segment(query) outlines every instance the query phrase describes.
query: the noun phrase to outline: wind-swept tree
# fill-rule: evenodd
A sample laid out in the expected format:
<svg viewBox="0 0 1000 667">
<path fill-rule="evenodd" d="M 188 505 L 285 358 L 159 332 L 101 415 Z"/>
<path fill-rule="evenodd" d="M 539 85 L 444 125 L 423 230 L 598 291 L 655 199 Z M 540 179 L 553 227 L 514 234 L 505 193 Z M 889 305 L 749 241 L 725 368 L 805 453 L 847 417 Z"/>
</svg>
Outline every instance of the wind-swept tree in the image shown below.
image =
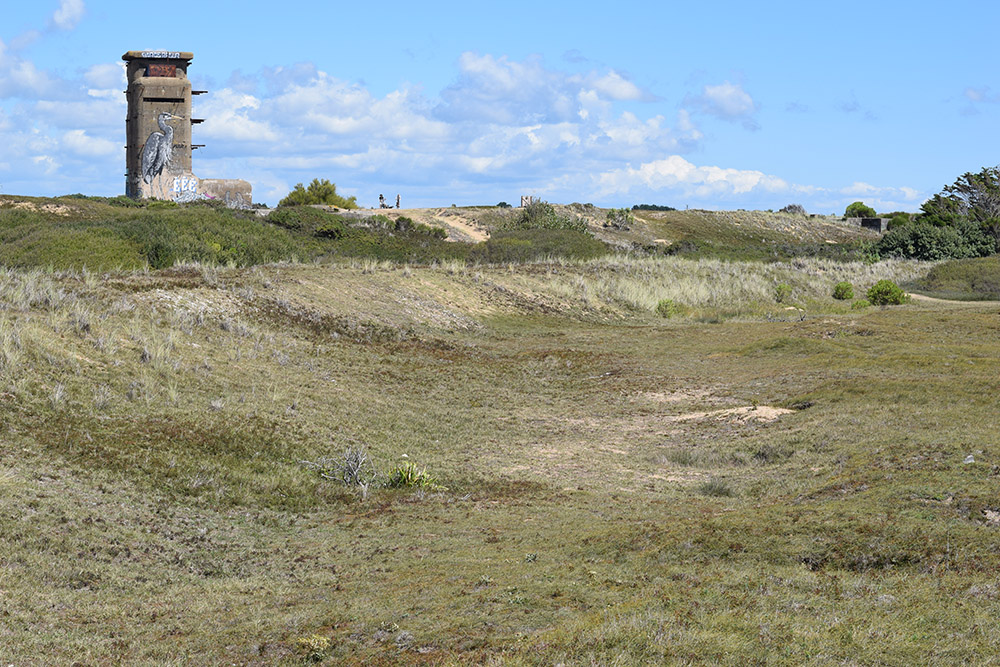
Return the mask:
<svg viewBox="0 0 1000 667">
<path fill-rule="evenodd" d="M 965 219 L 977 223 L 1000 243 L 1000 166 L 983 168 L 979 173 L 965 173 L 956 180 L 954 184 L 945 186 L 941 194 L 936 194 L 921 206 L 924 218 L 929 222 L 939 225 L 952 225 L 956 220 Z"/>
<path fill-rule="evenodd" d="M 325 179 L 314 179 L 306 188 L 299 182 L 292 191 L 279 202 L 279 206 L 307 205 L 316 204 L 324 204 L 340 208 L 353 209 L 358 208 L 355 196 L 345 198 L 337 194 L 336 185 Z"/>
</svg>

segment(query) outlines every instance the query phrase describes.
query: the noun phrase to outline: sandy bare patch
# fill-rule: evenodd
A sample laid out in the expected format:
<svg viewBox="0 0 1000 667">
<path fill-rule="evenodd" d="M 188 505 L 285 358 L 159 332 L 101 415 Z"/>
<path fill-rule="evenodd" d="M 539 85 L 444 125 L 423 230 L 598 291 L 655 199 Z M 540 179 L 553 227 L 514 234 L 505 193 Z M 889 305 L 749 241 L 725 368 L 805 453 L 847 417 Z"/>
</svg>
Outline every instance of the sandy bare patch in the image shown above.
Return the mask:
<svg viewBox="0 0 1000 667">
<path fill-rule="evenodd" d="M 695 412 L 664 418 L 669 422 L 680 422 L 710 420 L 726 421 L 734 423 L 746 423 L 753 422 L 766 423 L 775 421 L 784 415 L 793 412 L 793 410 L 771 406 L 743 406 L 734 408 L 702 412 Z"/>
<path fill-rule="evenodd" d="M 645 400 L 658 403 L 676 403 L 685 401 L 700 400 L 710 396 L 710 392 L 706 390 L 678 390 L 667 392 L 644 392 L 633 397 L 632 401 L 641 400 Z"/>
<path fill-rule="evenodd" d="M 66 205 L 47 203 L 39 205 L 33 202 L 25 201 L 19 201 L 7 199 L 0 199 L 0 205 L 9 205 L 15 209 L 31 211 L 40 211 L 54 214 L 62 216 L 68 216 L 72 214 L 72 209 Z"/>
</svg>

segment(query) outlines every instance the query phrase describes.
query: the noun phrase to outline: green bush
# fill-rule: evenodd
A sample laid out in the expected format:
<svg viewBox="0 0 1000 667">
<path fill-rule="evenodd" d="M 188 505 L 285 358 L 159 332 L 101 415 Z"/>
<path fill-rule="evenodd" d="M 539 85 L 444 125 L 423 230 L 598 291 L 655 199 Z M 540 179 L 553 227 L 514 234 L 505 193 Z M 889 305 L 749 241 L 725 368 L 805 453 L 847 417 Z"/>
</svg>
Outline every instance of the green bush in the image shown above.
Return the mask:
<svg viewBox="0 0 1000 667">
<path fill-rule="evenodd" d="M 607 245 L 584 232 L 564 229 L 525 229 L 527 230 L 495 231 L 487 241 L 476 245 L 470 253 L 470 260 L 486 263 L 512 263 L 533 261 L 550 257 L 563 257 L 571 259 L 590 259 L 606 255 L 609 250 Z"/>
<path fill-rule="evenodd" d="M 978 224 L 966 219 L 957 219 L 946 225 L 938 225 L 925 219 L 921 219 L 912 223 L 894 227 L 878 241 L 877 250 L 880 256 L 929 260 L 956 259 L 988 256 L 996 250 L 996 241 Z"/>
<path fill-rule="evenodd" d="M 872 208 L 859 201 L 856 201 L 847 206 L 844 217 L 850 218 L 855 217 L 859 217 L 863 218 L 868 217 L 876 217 L 876 211 Z"/>
<path fill-rule="evenodd" d="M 672 299 L 661 299 L 656 306 L 656 313 L 664 318 L 671 318 L 681 314 L 683 310 L 683 306 Z"/>
<path fill-rule="evenodd" d="M 775 301 L 778 303 L 784 303 L 787 298 L 792 294 L 792 286 L 786 283 L 781 283 L 775 286 Z"/>
<path fill-rule="evenodd" d="M 673 207 L 665 205 L 637 204 L 632 207 L 632 211 L 654 211 L 663 212 L 676 211 L 677 209 Z"/>
<path fill-rule="evenodd" d="M 853 299 L 854 296 L 853 287 L 851 283 L 847 281 L 841 281 L 835 285 L 832 296 L 838 300 L 846 300 Z"/>
<path fill-rule="evenodd" d="M 531 230 L 536 229 L 571 230 L 582 232 L 587 232 L 587 226 L 585 221 L 579 218 L 574 218 L 564 215 L 557 214 L 552 205 L 546 202 L 536 201 L 519 210 L 517 215 L 500 219 L 497 224 L 497 231 Z"/>
<path fill-rule="evenodd" d="M 623 208 L 612 209 L 607 212 L 606 219 L 603 226 L 626 231 L 629 230 L 634 222 L 634 216 L 630 210 Z"/>
<path fill-rule="evenodd" d="M 344 198 L 336 193 L 336 185 L 325 179 L 314 179 L 307 188 L 300 183 L 296 184 L 295 188 L 284 198 L 279 202 L 279 206 L 311 205 L 322 204 L 348 209 L 354 209 L 358 208 L 355 197 Z"/>
<path fill-rule="evenodd" d="M 421 488 L 433 490 L 446 490 L 433 478 L 427 474 L 426 469 L 419 471 L 415 463 L 410 462 L 406 462 L 388 472 L 383 485 L 386 488 L 398 489 L 399 488 Z"/>
<path fill-rule="evenodd" d="M 410 229 L 413 233 L 427 236 L 434 239 L 443 240 L 447 238 L 448 234 L 446 230 L 440 227 L 426 225 L 419 223 L 413 223 Z M 397 229 L 398 225 L 399 220 L 397 220 Z"/>
<path fill-rule="evenodd" d="M 899 305 L 904 303 L 908 300 L 906 295 L 897 284 L 890 280 L 884 279 L 879 281 L 869 288 L 866 295 L 869 302 L 873 305 Z"/>
<path fill-rule="evenodd" d="M 314 232 L 314 235 L 321 238 L 336 239 L 342 238 L 346 231 L 346 227 L 342 221 L 332 221 L 331 222 L 325 223 L 316 228 Z"/>
<path fill-rule="evenodd" d="M 851 306 L 852 310 L 862 310 L 868 308 L 873 304 L 866 299 L 860 299 L 853 302 Z"/>
<path fill-rule="evenodd" d="M 264 219 L 268 222 L 288 229 L 313 232 L 319 228 L 335 222 L 342 222 L 342 218 L 338 216 L 310 206 L 280 206 L 268 214 Z"/>
</svg>

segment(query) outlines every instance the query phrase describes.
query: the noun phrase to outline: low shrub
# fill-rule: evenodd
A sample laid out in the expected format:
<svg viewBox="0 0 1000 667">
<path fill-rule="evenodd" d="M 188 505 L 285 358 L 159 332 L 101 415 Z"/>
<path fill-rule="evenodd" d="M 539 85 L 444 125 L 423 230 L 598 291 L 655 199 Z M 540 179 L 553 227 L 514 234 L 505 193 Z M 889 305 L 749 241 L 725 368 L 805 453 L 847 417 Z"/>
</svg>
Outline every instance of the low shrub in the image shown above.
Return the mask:
<svg viewBox="0 0 1000 667">
<path fill-rule="evenodd" d="M 684 309 L 682 305 L 672 299 L 661 299 L 656 306 L 656 313 L 664 318 L 671 318 L 680 315 Z"/>
<path fill-rule="evenodd" d="M 343 237 L 346 231 L 346 226 L 340 221 L 330 221 L 332 222 L 325 223 L 317 227 L 314 232 L 314 235 L 321 238 L 334 239 L 338 239 Z"/>
<path fill-rule="evenodd" d="M 854 296 L 853 287 L 851 283 L 847 281 L 841 281 L 835 285 L 832 295 L 834 299 L 841 300 L 846 300 L 853 299 Z"/>
<path fill-rule="evenodd" d="M 632 211 L 654 211 L 663 212 L 676 211 L 677 209 L 673 207 L 664 205 L 641 204 L 637 204 L 632 207 Z"/>
<path fill-rule="evenodd" d="M 603 225 L 606 228 L 612 228 L 625 231 L 629 230 L 634 222 L 634 216 L 628 209 L 622 208 L 617 209 L 612 209 L 607 212 L 606 219 Z"/>
<path fill-rule="evenodd" d="M 401 488 L 420 488 L 432 490 L 446 490 L 433 478 L 427 474 L 426 469 L 422 470 L 418 469 L 415 463 L 408 461 L 390 471 L 387 475 L 382 485 L 386 488 L 396 489 Z"/>
<path fill-rule="evenodd" d="M 715 497 L 731 497 L 735 495 L 733 490 L 726 481 L 718 478 L 713 478 L 697 486 L 698 492 L 704 495 Z"/>
<path fill-rule="evenodd" d="M 798 204 L 790 204 L 780 209 L 779 208 L 779 213 L 783 213 L 803 216 L 807 215 L 806 209 L 802 205 Z"/>
<path fill-rule="evenodd" d="M 781 283 L 775 286 L 775 301 L 778 303 L 784 303 L 791 294 L 792 292 L 792 286 L 786 283 Z"/>
<path fill-rule="evenodd" d="M 571 259 L 592 259 L 606 255 L 609 250 L 607 245 L 588 234 L 580 231 L 561 229 L 526 229 L 494 232 L 488 240 L 473 247 L 469 255 L 470 260 L 485 263 L 515 263 L 539 260 L 548 257 L 563 257 Z"/>
<path fill-rule="evenodd" d="M 497 222 L 499 231 L 529 230 L 536 229 L 569 230 L 587 232 L 587 224 L 583 219 L 558 214 L 550 203 L 539 201 L 534 201 L 518 211 L 517 215 L 500 218 Z"/>
<path fill-rule="evenodd" d="M 897 284 L 887 278 L 879 281 L 869 288 L 866 295 L 869 302 L 873 305 L 899 305 L 904 303 L 908 300 L 907 296 Z"/>
<path fill-rule="evenodd" d="M 871 302 L 866 299 L 860 299 L 853 302 L 851 306 L 852 310 L 862 310 L 867 308 L 871 306 Z"/>
<path fill-rule="evenodd" d="M 268 214 L 264 219 L 268 222 L 289 229 L 311 232 L 335 222 L 343 222 L 340 217 L 311 206 L 280 206 Z"/>
</svg>

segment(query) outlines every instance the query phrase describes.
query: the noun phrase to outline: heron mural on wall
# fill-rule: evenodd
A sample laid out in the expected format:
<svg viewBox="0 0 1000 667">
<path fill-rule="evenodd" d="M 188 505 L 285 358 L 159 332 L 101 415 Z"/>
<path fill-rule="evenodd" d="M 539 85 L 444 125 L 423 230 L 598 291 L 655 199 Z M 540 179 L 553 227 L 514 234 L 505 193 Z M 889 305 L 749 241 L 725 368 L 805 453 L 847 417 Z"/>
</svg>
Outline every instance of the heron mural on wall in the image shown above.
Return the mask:
<svg viewBox="0 0 1000 667">
<path fill-rule="evenodd" d="M 170 162 L 173 144 L 174 128 L 168 124 L 168 121 L 182 118 L 166 112 L 158 114 L 157 123 L 162 132 L 152 132 L 146 141 L 141 158 L 141 168 L 143 180 L 146 184 L 150 184 L 155 177 L 159 175 Z"/>
</svg>

